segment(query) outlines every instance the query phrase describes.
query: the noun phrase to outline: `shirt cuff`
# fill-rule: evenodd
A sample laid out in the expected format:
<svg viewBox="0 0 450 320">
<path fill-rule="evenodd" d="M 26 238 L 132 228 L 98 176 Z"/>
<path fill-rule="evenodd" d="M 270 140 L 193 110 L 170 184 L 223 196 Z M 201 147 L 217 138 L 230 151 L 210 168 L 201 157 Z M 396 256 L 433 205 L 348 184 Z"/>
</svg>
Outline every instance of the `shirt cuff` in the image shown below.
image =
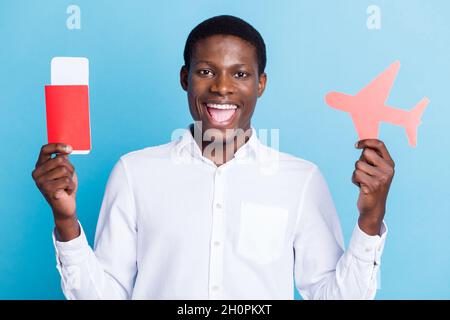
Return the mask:
<svg viewBox="0 0 450 320">
<path fill-rule="evenodd" d="M 61 265 L 68 266 L 78 264 L 83 261 L 88 257 L 89 251 L 89 247 L 86 236 L 82 227 L 79 221 L 78 221 L 80 228 L 80 235 L 76 238 L 66 242 L 62 242 L 57 240 L 56 228 L 54 229 L 52 234 L 53 242 L 55 248 L 57 259 L 58 264 L 63 264 Z"/>
<path fill-rule="evenodd" d="M 388 230 L 386 225 L 383 220 L 380 232 L 380 235 L 370 236 L 360 229 L 359 225 L 357 223 L 354 229 L 350 242 L 349 247 L 349 251 L 357 258 L 363 261 L 368 262 L 374 262 L 374 264 L 379 265 L 384 247 L 385 242 Z"/>
</svg>

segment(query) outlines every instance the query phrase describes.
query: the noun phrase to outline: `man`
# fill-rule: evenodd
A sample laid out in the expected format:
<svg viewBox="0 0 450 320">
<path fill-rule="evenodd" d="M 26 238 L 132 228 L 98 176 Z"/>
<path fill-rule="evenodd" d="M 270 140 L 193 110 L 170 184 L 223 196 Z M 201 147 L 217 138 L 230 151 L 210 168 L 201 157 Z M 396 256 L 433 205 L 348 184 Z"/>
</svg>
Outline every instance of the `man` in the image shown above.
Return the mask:
<svg viewBox="0 0 450 320">
<path fill-rule="evenodd" d="M 164 145 L 144 149 L 122 156 L 114 168 L 108 181 L 100 213 L 93 251 L 89 246 L 76 214 L 77 175 L 68 158 L 70 147 L 63 144 L 50 144 L 43 146 L 32 176 L 53 210 L 55 225 L 54 240 L 64 295 L 70 299 L 292 299 L 294 283 L 304 299 L 373 299 L 376 292 L 376 278 L 386 233 L 383 222 L 387 195 L 394 172 L 394 164 L 384 144 L 377 140 L 359 141 L 357 147 L 364 149 L 351 179 L 361 189 L 357 205 L 360 214 L 348 250 L 344 252 L 342 235 L 337 215 L 324 179 L 314 164 L 264 146 L 257 138 L 251 120 L 257 100 L 264 92 L 267 77 L 264 71 L 266 61 L 265 44 L 259 33 L 245 21 L 231 16 L 219 16 L 204 21 L 191 31 L 186 43 L 184 54 L 185 63 L 180 72 L 181 87 L 187 92 L 190 111 L 195 121 L 180 139 Z M 265 170 L 268 164 L 277 170 Z"/>
</svg>

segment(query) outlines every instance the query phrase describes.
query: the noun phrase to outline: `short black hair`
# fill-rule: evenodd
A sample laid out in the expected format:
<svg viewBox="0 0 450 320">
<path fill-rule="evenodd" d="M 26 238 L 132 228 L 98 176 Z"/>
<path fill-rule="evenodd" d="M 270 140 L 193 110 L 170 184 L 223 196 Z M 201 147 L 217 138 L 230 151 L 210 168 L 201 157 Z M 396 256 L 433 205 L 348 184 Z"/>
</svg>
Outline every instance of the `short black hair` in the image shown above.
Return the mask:
<svg viewBox="0 0 450 320">
<path fill-rule="evenodd" d="M 207 19 L 196 26 L 190 33 L 186 41 L 184 52 L 184 59 L 185 67 L 189 70 L 190 66 L 190 62 L 195 44 L 200 40 L 216 35 L 230 35 L 238 37 L 246 41 L 255 47 L 256 51 L 258 66 L 258 72 L 260 76 L 264 72 L 266 65 L 266 49 L 264 41 L 259 32 L 252 26 L 244 20 L 234 16 L 226 15 L 220 15 Z"/>
</svg>

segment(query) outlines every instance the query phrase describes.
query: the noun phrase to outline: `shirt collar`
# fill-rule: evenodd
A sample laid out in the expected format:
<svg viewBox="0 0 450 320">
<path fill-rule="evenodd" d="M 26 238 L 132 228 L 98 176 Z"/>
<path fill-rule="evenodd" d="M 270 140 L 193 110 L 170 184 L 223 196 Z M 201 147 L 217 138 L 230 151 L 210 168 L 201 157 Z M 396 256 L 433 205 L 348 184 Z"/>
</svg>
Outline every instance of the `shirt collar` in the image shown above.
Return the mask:
<svg viewBox="0 0 450 320">
<path fill-rule="evenodd" d="M 204 158 L 202 152 L 200 148 L 196 142 L 192 134 L 190 129 L 192 125 L 191 123 L 186 129 L 184 133 L 178 140 L 176 143 L 176 156 L 181 157 L 186 154 L 192 157 L 199 158 Z M 238 149 L 235 154 L 235 159 L 240 159 L 257 160 L 259 152 L 258 153 L 260 142 L 257 136 L 255 128 L 251 125 L 251 135 L 247 142 Z"/>
</svg>

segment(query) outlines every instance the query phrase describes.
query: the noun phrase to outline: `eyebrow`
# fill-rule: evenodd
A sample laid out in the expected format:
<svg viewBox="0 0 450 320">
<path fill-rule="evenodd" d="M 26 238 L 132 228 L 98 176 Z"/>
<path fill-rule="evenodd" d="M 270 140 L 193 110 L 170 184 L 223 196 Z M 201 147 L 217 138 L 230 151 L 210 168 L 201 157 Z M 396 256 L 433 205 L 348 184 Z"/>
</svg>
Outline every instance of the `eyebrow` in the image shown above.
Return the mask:
<svg viewBox="0 0 450 320">
<path fill-rule="evenodd" d="M 215 66 L 215 63 L 214 63 L 210 61 L 204 60 L 200 60 L 193 64 L 196 65 L 203 63 L 208 64 L 214 66 Z M 248 65 L 246 64 L 235 64 L 233 65 L 229 66 L 231 67 L 243 67 Z"/>
</svg>

